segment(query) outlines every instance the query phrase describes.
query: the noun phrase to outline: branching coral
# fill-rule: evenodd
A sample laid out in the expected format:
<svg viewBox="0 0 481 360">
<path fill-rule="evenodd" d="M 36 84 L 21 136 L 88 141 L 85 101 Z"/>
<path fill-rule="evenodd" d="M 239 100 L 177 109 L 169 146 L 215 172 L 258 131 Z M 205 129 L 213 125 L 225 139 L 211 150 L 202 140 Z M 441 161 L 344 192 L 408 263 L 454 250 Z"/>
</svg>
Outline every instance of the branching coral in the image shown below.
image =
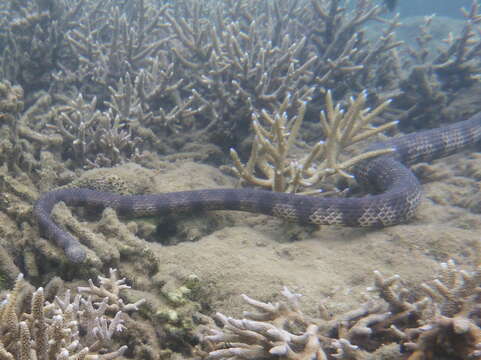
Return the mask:
<svg viewBox="0 0 481 360">
<path fill-rule="evenodd" d="M 64 148 L 71 158 L 84 167 L 115 166 L 140 154 L 137 148 L 138 139 L 133 137 L 128 121 L 124 116 L 130 116 L 130 104 L 121 109 L 117 108 L 102 112 L 96 110 L 96 101 L 94 97 L 90 103 L 86 103 L 81 94 L 74 99 L 65 99 L 67 104 L 56 108 L 58 115 L 55 119 L 56 124 L 50 127 L 61 133 L 65 141 Z M 120 109 L 129 113 L 119 113 Z"/>
<path fill-rule="evenodd" d="M 66 33 L 66 39 L 73 52 L 77 55 L 77 61 L 64 64 L 64 69 L 67 73 L 67 79 L 82 83 L 82 86 L 90 86 L 96 96 L 106 95 L 104 92 L 128 72 L 138 71 L 148 64 L 151 57 L 155 57 L 169 38 L 164 29 L 159 25 L 159 21 L 166 9 L 166 5 L 158 7 L 149 1 L 139 1 L 128 6 L 116 1 L 106 1 L 99 3 L 88 1 L 83 14 L 79 20 L 77 28 L 71 30 Z M 62 76 L 57 76 L 58 80 L 62 83 Z"/>
<path fill-rule="evenodd" d="M 165 155 L 164 161 L 199 156 L 198 143 L 237 148 L 253 128 L 256 135 L 250 159 L 245 166 L 233 151 L 237 174 L 245 181 L 278 191 L 309 192 L 312 186 L 326 187 L 326 178 L 332 175 L 349 176 L 350 165 L 380 152 L 370 152 L 349 158 L 345 153 L 347 147 L 390 127 L 392 123 L 373 128 L 374 120 L 386 106 L 384 99 L 400 93 L 397 50 L 401 44 L 394 38 L 399 19 L 381 19 L 382 9 L 376 0 L 343 1 L 339 0 L 287 0 L 277 1 L 231 0 L 127 1 L 105 0 L 13 0 L 0 2 L 0 75 L 25 89 L 6 82 L 0 84 L 0 185 L 4 191 L 0 197 L 0 210 L 21 230 L 15 253 L 4 251 L 5 268 L 26 271 L 35 278 L 51 275 L 52 263 L 71 271 L 59 253 L 40 238 L 31 223 L 31 203 L 38 197 L 37 193 L 69 182 L 86 167 L 114 166 L 129 161 L 140 161 L 142 151 Z M 406 330 L 414 319 L 423 322 L 432 300 L 412 301 L 398 288 L 398 278 L 386 279 L 378 275 L 375 289 L 383 299 L 341 318 L 327 316 L 312 325 L 286 290 L 289 328 L 275 333 L 271 326 L 250 331 L 264 331 L 258 354 L 294 357 L 353 357 L 373 349 L 363 348 L 362 341 L 378 345 L 379 335 L 405 342 L 415 356 L 427 353 L 453 331 L 463 339 L 477 341 L 476 329 L 455 317 L 468 317 L 463 304 L 449 305 L 458 311 L 439 310 L 441 320 L 418 332 Z M 414 68 L 409 65 L 396 106 L 404 118 L 414 118 L 445 105 L 453 91 L 478 80 L 480 46 L 475 34 L 480 21 L 477 6 L 474 2 L 461 35 L 449 38 L 444 49 L 433 57 L 424 57 L 421 49 Z M 154 224 L 140 231 L 132 224 L 124 225 L 111 210 L 105 210 L 98 226 L 88 228 L 60 207 L 64 222 L 90 250 L 88 271 L 95 271 L 128 258 L 129 271 L 147 270 L 150 276 L 158 273 L 159 260 L 139 236 L 156 230 Z M 320 122 L 324 142 L 314 145 L 307 155 L 296 157 L 295 152 L 307 102 L 315 108 L 326 106 Z M 31 339 L 45 345 L 45 339 L 37 338 L 39 325 L 29 320 L 41 312 L 31 309 L 26 319 L 18 319 L 15 331 L 25 343 Z M 374 42 L 367 38 L 364 28 L 371 20 L 383 23 L 382 36 Z M 111 323 L 120 324 L 113 313 L 110 321 L 88 325 L 106 338 L 112 335 Z M 448 292 L 438 287 L 429 294 L 434 300 L 436 290 L 445 298 L 463 297 L 463 292 L 447 285 Z M 368 89 L 377 108 L 368 112 L 365 93 L 347 100 L 362 89 Z M 344 112 L 334 105 L 330 92 L 322 95 L 327 88 L 348 107 Z M 274 316 L 276 309 L 268 310 L 248 299 L 267 315 Z M 240 323 L 224 319 L 224 323 L 235 329 Z M 56 320 L 51 316 L 45 326 L 54 326 Z M 271 341 L 276 343 L 272 352 L 266 345 Z M 15 344 L 4 347 L 11 355 Z M 468 344 L 466 353 L 476 354 Z M 51 315 L 49 306 L 43 314 Z"/>
<path fill-rule="evenodd" d="M 461 271 L 451 260 L 442 266 L 441 276 L 432 283 L 434 287 L 423 285 L 429 296 L 414 300 L 410 290 L 401 286 L 399 275 L 386 278 L 376 271 L 374 285 L 370 290 L 378 294 L 360 307 L 344 314 L 333 316 L 321 305 L 319 318 L 312 318 L 302 312 L 299 305 L 299 294 L 294 294 L 285 287 L 282 293 L 286 300 L 276 303 L 261 302 L 242 295 L 243 299 L 256 311 L 244 312 L 244 319 L 235 319 L 218 313 L 215 317 L 221 327 L 216 326 L 212 320 L 204 317 L 208 325 L 201 326 L 199 332 L 207 359 L 312 359 L 320 360 L 335 359 L 355 360 L 376 359 L 379 354 L 389 352 L 393 358 L 402 358 L 399 346 L 393 347 L 389 344 L 402 344 L 409 353 L 408 360 L 428 360 L 437 358 L 442 354 L 450 354 L 452 359 L 481 359 L 480 297 L 481 291 L 481 271 L 479 267 L 472 272 Z"/>
<path fill-rule="evenodd" d="M 192 79 L 191 87 L 213 105 L 206 126 L 213 119 L 217 120 L 217 126 L 213 130 L 224 137 L 236 130 L 245 128 L 246 120 L 253 109 L 263 107 L 273 111 L 281 102 L 289 91 L 294 99 L 305 99 L 311 90 L 307 83 L 313 76 L 311 69 L 317 57 L 307 52 L 307 38 L 301 34 L 294 36 L 288 34 L 287 29 L 292 29 L 289 17 L 283 17 L 272 8 L 270 2 L 260 6 L 252 2 L 240 2 L 234 5 L 227 2 L 215 5 L 209 1 L 197 1 L 192 8 L 182 1 L 170 11 L 166 12 L 167 21 L 171 24 L 175 37 L 171 41 L 173 52 L 183 66 L 182 73 L 183 77 Z M 271 17 L 267 22 L 259 7 L 265 7 Z M 294 9 L 296 4 L 291 4 L 291 12 L 299 13 L 300 9 Z M 210 16 L 216 21 L 208 21 Z M 197 121 L 205 121 L 201 118 Z"/>
<path fill-rule="evenodd" d="M 125 279 L 119 279 L 116 270 L 111 269 L 109 278 L 99 277 L 101 286 L 95 286 L 91 280 L 88 287 L 80 287 L 76 296 L 72 297 L 69 289 L 64 295 L 56 297 L 54 302 L 45 301 L 44 288 L 39 288 L 31 293 L 30 309 L 25 311 L 21 298 L 25 298 L 21 294 L 25 285 L 21 274 L 17 279 L 14 288 L 0 305 L 0 358 L 5 359 L 72 359 L 72 358 L 89 360 L 112 359 L 120 357 L 126 350 L 127 346 L 121 346 L 115 350 L 114 335 L 125 329 L 124 320 L 127 312 L 137 311 L 143 300 L 137 302 L 133 304 L 125 304 L 120 297 L 120 292 L 124 289 L 129 288 L 125 283 Z"/>
<path fill-rule="evenodd" d="M 286 97 L 284 101 L 275 113 L 271 114 L 264 110 L 260 114 L 254 113 L 253 118 L 253 128 L 255 132 L 255 136 L 249 160 L 246 165 L 242 164 L 237 152 L 231 148 L 231 155 L 233 159 L 237 175 L 246 182 L 256 185 L 270 188 L 275 191 L 294 192 L 310 190 L 315 186 L 323 183 L 328 176 L 336 174 L 346 177 L 351 177 L 347 172 L 349 168 L 360 161 L 389 152 L 391 149 L 370 151 L 345 160 L 341 158 L 349 146 L 375 135 L 395 126 L 397 122 L 391 122 L 375 128 L 372 121 L 388 106 L 389 100 L 372 110 L 365 108 L 367 93 L 363 92 L 356 98 L 351 98 L 349 107 L 346 111 L 342 110 L 339 104 L 334 107 L 331 92 L 327 91 L 325 96 L 326 110 L 321 112 L 320 119 L 321 128 L 325 139 L 313 146 L 308 154 L 299 160 L 293 159 L 290 152 L 296 141 L 304 116 L 306 104 L 302 102 L 298 104 L 297 114 L 289 119 L 287 113 L 287 109 L 292 106 L 290 96 Z M 263 176 L 257 175 L 258 171 Z"/>
<path fill-rule="evenodd" d="M 47 148 L 59 146 L 63 141 L 61 136 L 57 134 L 47 133 L 47 123 L 51 120 L 52 114 L 47 110 L 51 103 L 51 96 L 41 93 L 29 107 L 26 111 L 22 111 L 24 107 L 23 89 L 18 86 L 13 86 L 9 81 L 5 81 L 0 84 L 0 119 L 1 123 L 0 130 L 2 134 L 0 144 L 1 155 L 0 156 L 0 164 L 6 164 L 9 170 L 15 173 L 20 173 L 24 170 L 30 171 L 41 166 L 33 154 L 41 148 Z"/>
<path fill-rule="evenodd" d="M 463 28 L 457 36 L 450 32 L 448 36 L 440 45 L 432 35 L 431 29 L 436 19 L 434 15 L 425 17 L 423 22 L 419 27 L 419 34 L 416 38 L 417 47 L 408 47 L 409 60 L 415 65 L 408 67 L 408 76 L 404 77 L 399 85 L 402 92 L 393 104 L 401 110 L 398 116 L 406 129 L 416 123 L 425 123 L 439 118 L 439 109 L 446 108 L 453 99 L 455 94 L 462 88 L 468 88 L 479 81 L 481 72 L 481 41 L 479 36 L 481 17 L 479 10 L 479 5 L 478 1 L 473 1 L 470 10 L 461 9 L 465 19 Z M 449 114 L 443 113 L 446 117 Z"/>
<path fill-rule="evenodd" d="M 423 288 L 435 304 L 434 311 L 435 316 L 426 322 L 425 326 L 414 329 L 407 329 L 402 333 L 407 341 L 404 345 L 413 352 L 408 360 L 416 360 L 429 359 L 430 354 L 436 355 L 443 353 L 451 353 L 463 359 L 481 359 L 481 265 L 471 272 L 459 270 L 451 259 L 450 261 L 442 264 L 441 278 L 433 280 L 432 285 L 424 284 Z"/>
<path fill-rule="evenodd" d="M 19 83 L 28 89 L 36 89 L 47 87 L 51 80 L 52 73 L 69 55 L 64 43 L 64 35 L 67 30 L 76 26 L 75 20 L 86 1 L 80 0 L 75 2 L 61 1 L 21 1 L 13 0 L 4 3 L 9 5 L 8 11 L 1 15 L 5 22 L 2 32 L 5 32 L 4 49 L 0 63 L 0 72 L 1 76 L 15 83 Z"/>
<path fill-rule="evenodd" d="M 347 96 L 368 88 L 378 104 L 387 98 L 386 91 L 396 90 L 400 76 L 397 55 L 392 51 L 400 46 L 394 35 L 398 19 L 381 19 L 383 7 L 370 0 L 359 0 L 346 8 L 340 0 L 296 0 L 258 2 L 250 0 L 217 2 L 212 0 L 181 1 L 162 3 L 146 0 L 130 3 L 107 0 L 100 5 L 94 1 L 80 0 L 69 2 L 54 0 L 49 4 L 12 1 L 12 12 L 4 22 L 7 27 L 3 40 L 7 44 L 4 59 L 5 76 L 13 81 L 27 84 L 25 72 L 37 72 L 50 81 L 48 103 L 58 110 L 43 116 L 56 126 L 57 136 L 41 121 L 31 134 L 28 126 L 23 128 L 22 138 L 47 146 L 62 138 L 62 155 L 77 166 L 113 166 L 128 160 L 139 160 L 138 138 L 143 138 L 142 150 L 165 153 L 192 152 L 186 148 L 193 142 L 208 142 L 224 148 L 236 146 L 247 137 L 251 114 L 275 114 L 290 95 L 286 111 L 289 115 L 297 111 L 299 104 L 313 97 L 315 105 L 325 102 L 316 90 L 330 88 L 336 96 Z M 455 41 L 443 61 L 439 58 L 435 65 L 438 72 L 448 64 L 457 65 L 476 62 L 477 47 L 471 44 L 473 29 L 478 20 L 474 6 L 467 16 L 472 26 L 465 31 L 464 41 Z M 384 22 L 383 36 L 377 41 L 370 41 L 363 28 L 370 21 Z M 38 64 L 26 66 L 23 59 L 18 61 L 23 49 L 29 54 L 37 47 L 44 56 Z M 48 90 L 42 79 L 39 86 L 26 88 L 28 100 L 41 97 L 34 93 L 40 88 Z M 91 108 L 82 117 L 67 108 L 87 108 L 79 104 L 80 95 Z M 419 99 L 418 91 L 411 94 L 406 85 L 404 105 L 412 107 L 411 95 Z M 422 82 L 426 74 L 415 76 L 405 83 Z M 77 105 L 65 100 L 65 96 L 76 99 Z M 470 75 L 475 67 L 469 66 Z"/>
<path fill-rule="evenodd" d="M 54 0 L 50 2 L 14 1 L 0 9 L 7 15 L 1 22 L 6 26 L 0 37 L 5 47 L 2 58 L 3 75 L 15 83 L 25 84 L 28 103 L 39 96 L 35 94 L 39 89 L 48 90 L 54 105 L 61 94 L 76 98 L 78 93 L 89 103 L 95 98 L 94 110 L 103 112 L 109 119 L 109 126 L 100 126 L 95 135 L 99 158 L 83 160 L 82 166 L 112 166 L 127 159 L 137 159 L 130 142 L 139 137 L 146 139 L 143 150 L 175 153 L 193 141 L 208 141 L 224 148 L 236 145 L 248 135 L 251 113 L 275 113 L 289 93 L 292 100 L 288 113 L 294 113 L 299 102 L 314 97 L 314 103 L 323 102 L 317 90 L 330 88 L 336 96 L 348 96 L 367 88 L 379 104 L 391 94 L 399 94 L 400 66 L 396 51 L 401 45 L 394 33 L 399 24 L 398 18 L 382 19 L 383 7 L 373 0 L 359 0 L 347 7 L 340 0 L 230 1 L 198 0 L 160 3 L 148 0 L 131 3 L 106 0 L 99 3 L 89 0 Z M 473 37 L 479 20 L 477 4 L 473 4 L 472 10 L 466 12 L 466 25 L 462 34 L 451 39 L 448 46 L 433 60 L 424 60 L 406 71 L 412 74 L 402 82 L 403 92 L 396 103 L 406 118 L 416 113 L 427 104 L 446 104 L 440 90 L 433 86 L 433 74 L 446 84 L 467 83 L 475 79 L 478 72 L 479 42 Z M 32 141 L 50 142 L 52 134 L 48 129 L 37 126 L 33 135 L 25 128 L 24 137 Z M 376 42 L 368 39 L 364 28 L 369 21 L 385 23 L 381 36 Z M 69 155 L 70 136 L 59 127 L 64 143 L 64 157 Z M 75 140 L 79 145 L 86 141 L 80 133 Z M 62 117 L 65 129 L 69 121 Z M 49 136 L 40 139 L 39 132 Z M 120 98 L 126 100 L 118 107 Z M 130 98 L 123 96 L 130 90 Z"/>
<path fill-rule="evenodd" d="M 245 313 L 245 319 L 237 320 L 217 313 L 216 318 L 223 324 L 223 330 L 213 330 L 211 335 L 205 336 L 204 341 L 214 344 L 220 343 L 227 344 L 225 349 L 214 350 L 209 353 L 208 359 L 223 359 L 227 358 L 240 359 L 280 358 L 291 359 L 326 359 L 326 355 L 322 349 L 321 344 L 317 336 L 318 328 L 315 324 L 308 324 L 305 317 L 298 307 L 298 294 L 293 294 L 286 287 L 282 293 L 287 298 L 287 302 L 273 304 L 260 302 L 243 295 L 243 299 L 258 311 Z M 302 330 L 296 332 L 296 328 Z"/>
<path fill-rule="evenodd" d="M 314 72 L 318 76 L 314 79 L 320 86 L 330 88 L 342 88 L 346 91 L 359 90 L 359 86 L 364 87 L 371 83 L 379 83 L 393 77 L 387 73 L 397 73 L 397 69 L 390 60 L 393 56 L 391 50 L 402 44 L 395 39 L 394 30 L 399 24 L 395 17 L 376 43 L 370 43 L 366 40 L 362 25 L 371 20 L 378 20 L 383 8 L 374 2 L 367 0 L 356 1 L 353 5 L 353 11 L 348 11 L 339 0 L 326 1 L 320 0 L 311 0 L 310 3 L 312 7 L 306 20 L 307 28 L 313 29 L 310 38 L 318 58 Z M 382 86 L 387 87 L 392 86 L 388 80 Z"/>
</svg>

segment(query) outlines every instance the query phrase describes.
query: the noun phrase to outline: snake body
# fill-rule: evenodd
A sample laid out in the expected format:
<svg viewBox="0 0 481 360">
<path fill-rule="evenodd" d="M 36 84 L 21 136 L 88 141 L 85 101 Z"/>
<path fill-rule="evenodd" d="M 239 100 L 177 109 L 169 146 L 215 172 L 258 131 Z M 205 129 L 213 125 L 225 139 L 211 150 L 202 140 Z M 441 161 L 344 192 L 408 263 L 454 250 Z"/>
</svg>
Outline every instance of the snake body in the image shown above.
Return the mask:
<svg viewBox="0 0 481 360">
<path fill-rule="evenodd" d="M 394 152 L 374 158 L 362 161 L 355 166 L 352 173 L 360 183 L 375 189 L 376 194 L 357 198 L 326 198 L 248 189 L 210 189 L 146 195 L 123 195 L 80 188 L 56 190 L 43 194 L 34 206 L 34 213 L 43 235 L 64 249 L 69 260 L 78 263 L 83 261 L 87 255 L 78 240 L 57 225 L 51 218 L 51 212 L 56 203 L 63 201 L 68 205 L 101 208 L 111 207 L 121 215 L 135 217 L 180 213 L 201 210 L 237 210 L 266 214 L 301 223 L 326 224 L 337 224 L 346 226 L 375 227 L 387 226 L 404 222 L 413 216 L 422 196 L 422 191 L 419 181 L 407 166 L 422 161 L 428 161 L 450 155 L 481 140 L 481 113 L 478 113 L 467 120 L 436 129 L 409 134 L 370 146 L 368 150 L 392 148 Z"/>
</svg>

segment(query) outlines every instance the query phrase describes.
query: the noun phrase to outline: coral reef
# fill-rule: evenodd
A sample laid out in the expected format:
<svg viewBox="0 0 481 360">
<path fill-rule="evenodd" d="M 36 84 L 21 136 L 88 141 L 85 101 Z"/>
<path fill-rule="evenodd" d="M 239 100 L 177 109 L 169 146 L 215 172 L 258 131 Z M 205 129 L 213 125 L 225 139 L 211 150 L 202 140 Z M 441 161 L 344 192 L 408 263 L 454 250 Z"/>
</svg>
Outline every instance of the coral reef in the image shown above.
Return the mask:
<svg viewBox="0 0 481 360">
<path fill-rule="evenodd" d="M 61 155 L 71 161 L 70 168 L 111 166 L 138 158 L 145 150 L 166 153 L 188 152 L 187 146 L 193 141 L 213 143 L 223 148 L 234 146 L 249 135 L 249 122 L 252 112 L 275 112 L 289 93 L 295 109 L 298 102 L 307 100 L 315 88 L 330 87 L 337 94 L 356 92 L 363 88 L 380 87 L 381 74 L 393 73 L 389 60 L 392 49 L 400 45 L 394 38 L 395 22 L 388 24 L 383 39 L 372 45 L 363 37 L 362 27 L 370 20 L 377 20 L 383 9 L 372 1 L 359 1 L 351 11 L 346 11 L 338 0 L 267 2 L 243 1 L 239 2 L 203 0 L 162 3 L 147 0 L 132 4 L 104 1 L 101 7 L 94 1 L 74 1 L 70 3 L 55 0 L 48 6 L 42 3 L 14 1 L 3 9 L 7 15 L 2 21 L 6 30 L 0 38 L 5 44 L 1 69 L 3 77 L 24 87 L 26 102 L 30 105 L 41 99 L 54 109 L 36 118 L 35 133 L 19 135 L 46 145 L 61 142 Z M 41 90 L 50 92 L 47 97 Z"/>
<path fill-rule="evenodd" d="M 20 119 L 15 144 L 21 144 L 29 169 L 41 167 L 36 152 L 48 149 L 59 155 L 69 169 L 113 166 L 130 161 L 141 162 L 153 152 L 169 155 L 192 156 L 192 143 L 202 144 L 209 143 L 222 149 L 236 147 L 250 137 L 250 117 L 277 113 L 281 107 L 291 116 L 297 112 L 299 104 L 312 98 L 312 106 L 327 105 L 319 90 L 332 89 L 332 96 L 345 104 L 351 96 L 366 88 L 370 95 L 365 104 L 374 108 L 392 97 L 391 111 L 382 116 L 407 119 L 404 129 L 420 116 L 428 117 L 433 107 L 447 106 L 456 89 L 470 87 L 477 78 L 479 42 L 474 36 L 479 16 L 476 1 L 469 11 L 465 11 L 466 22 L 462 34 L 447 41 L 448 45 L 435 56 L 426 56 L 429 39 L 429 18 L 421 29 L 417 49 L 411 47 L 405 52 L 402 42 L 396 40 L 395 31 L 401 25 L 397 17 L 385 17 L 385 8 L 372 0 L 359 0 L 347 9 L 340 0 L 267 1 L 262 3 L 250 0 L 236 2 L 207 0 L 164 2 L 145 0 L 130 4 L 111 0 L 103 1 L 101 6 L 94 0 L 54 1 L 50 3 L 13 0 L 2 5 L 2 49 L 1 76 L 12 83 L 23 86 L 27 111 Z M 379 23 L 382 37 L 372 40 L 366 34 L 367 24 Z M 305 115 L 309 120 L 312 114 L 308 110 Z"/>
<path fill-rule="evenodd" d="M 71 266 L 62 253 L 39 235 L 31 214 L 32 205 L 41 192 L 64 186 L 81 186 L 124 193 L 146 193 L 233 185 L 232 181 L 212 168 L 202 179 L 200 167 L 182 165 L 193 159 L 215 164 L 233 165 L 244 183 L 290 192 L 313 192 L 312 186 L 321 186 L 325 192 L 337 189 L 339 176 L 349 178 L 349 166 L 367 154 L 356 155 L 357 148 L 346 147 L 390 126 L 393 120 L 401 119 L 401 130 L 435 125 L 441 119 L 451 121 L 479 110 L 479 103 L 472 90 L 479 86 L 480 60 L 479 7 L 476 1 L 465 13 L 465 22 L 442 43 L 432 35 L 435 18 L 426 18 L 420 26 L 416 44 L 407 46 L 395 37 L 402 20 L 387 13 L 379 0 L 298 0 L 180 0 L 176 1 L 60 0 L 0 0 L 0 289 L 11 288 L 20 272 L 37 287 L 60 273 L 67 282 L 96 277 L 110 267 L 118 268 L 149 303 L 141 312 L 151 323 L 124 318 L 129 334 L 118 334 L 130 347 L 122 356 L 147 359 L 190 357 L 193 344 L 191 313 L 210 308 L 209 298 L 197 295 L 195 286 L 164 285 L 170 269 L 161 274 L 160 265 L 171 262 L 163 256 L 169 244 L 186 240 L 197 240 L 217 229 L 240 223 L 258 227 L 264 233 L 281 227 L 261 217 L 238 220 L 236 215 L 213 214 L 199 219 L 200 225 L 172 220 L 125 222 L 109 209 L 101 214 L 74 212 L 59 204 L 55 218 L 77 236 L 89 254 L 86 267 Z M 418 333 L 399 323 L 385 336 L 394 342 L 376 350 L 399 349 L 395 344 L 402 342 L 416 360 L 455 334 L 450 349 L 472 349 L 463 343 L 475 330 L 457 317 L 473 319 L 474 309 L 461 308 L 456 314 L 441 312 L 424 330 L 410 318 L 405 319 Z M 313 336 L 321 331 L 298 323 L 293 330 L 304 330 L 304 338 L 292 337 L 294 352 L 310 354 L 320 342 L 326 354 L 373 352 L 358 343 L 354 323 L 360 319 L 346 317 L 346 336 L 328 327 L 330 340 Z M 16 321 L 18 338 L 37 341 L 39 323 L 33 322 L 34 308 L 17 301 L 15 316 L 26 315 Z M 436 287 L 427 292 L 439 303 L 467 291 L 441 279 L 449 291 Z M 424 214 L 424 219 L 450 220 L 459 209 Z M 373 323 L 361 325 L 379 335 L 383 322 L 375 311 Z M 447 108 L 468 95 L 477 100 L 455 111 Z M 4 349 L 14 355 L 31 350 L 6 341 Z M 127 182 L 116 175 L 120 164 L 134 174 Z M 420 315 L 406 308 L 423 323 L 435 300 L 430 300 Z M 458 225 L 468 228 L 477 221 L 464 213 Z M 50 297 L 43 314 L 50 316 L 57 303 Z M 162 186 L 154 185 L 154 174 L 168 178 Z M 12 299 L 1 306 L 13 318 Z M 83 177 L 92 168 L 99 170 L 96 178 Z M 444 202 L 443 195 L 433 194 L 428 201 Z M 105 348 L 114 356 L 120 355 L 119 347 Z M 180 240 L 169 241 L 169 233 L 176 231 Z M 28 293 L 41 303 L 41 291 Z M 365 335 L 370 343 L 379 344 L 381 339 Z M 479 187 L 470 183 L 469 190 L 458 190 L 475 193 Z M 437 255 L 444 251 L 434 247 L 426 252 Z M 326 316 L 327 322 L 340 323 L 340 318 Z M 4 341 L 6 331 L 2 321 L 0 337 Z M 369 28 L 375 26 L 375 37 L 369 37 Z M 53 316 L 43 325 L 53 327 Z M 132 166 L 130 161 L 153 170 Z M 229 158 L 229 148 L 237 149 Z M 76 342 L 72 332 L 68 341 Z M 71 351 L 82 352 L 80 345 Z"/>
<path fill-rule="evenodd" d="M 0 358 L 5 359 L 91 359 L 112 359 L 119 358 L 128 349 L 125 345 L 118 347 L 114 339 L 116 334 L 126 329 L 124 323 L 128 313 L 138 311 L 140 305 L 146 300 L 140 300 L 134 303 L 125 303 L 119 295 L 122 290 L 129 288 L 125 283 L 126 279 L 119 279 L 116 270 L 111 268 L 109 278 L 99 277 L 100 286 L 96 286 L 90 279 L 88 287 L 78 287 L 78 295 L 72 296 L 71 291 L 67 290 L 64 294 L 56 296 L 53 302 L 46 301 L 46 290 L 41 287 L 35 290 L 31 290 L 31 286 L 24 282 L 23 275 L 19 275 L 12 290 L 0 304 Z"/>
<path fill-rule="evenodd" d="M 281 292 L 286 300 L 275 303 L 267 303 L 255 300 L 243 294 L 242 299 L 255 310 L 244 312 L 242 319 L 236 319 L 217 312 L 215 319 L 218 325 L 210 318 L 203 316 L 204 325 L 199 328 L 199 336 L 204 349 L 199 351 L 208 359 L 357 359 L 378 359 L 390 352 L 390 358 L 414 360 L 440 359 L 446 357 L 450 359 L 481 359 L 481 326 L 480 320 L 481 288 L 481 265 L 470 272 L 462 270 L 450 259 L 447 263 L 441 263 L 441 274 L 429 285 L 424 283 L 422 287 L 427 296 L 415 296 L 411 290 L 401 285 L 399 276 L 384 277 L 377 270 L 374 274 L 374 286 L 368 289 L 377 294 L 360 307 L 343 314 L 331 315 L 326 305 L 320 304 L 320 318 L 310 317 L 302 312 L 299 300 L 302 295 L 293 293 L 287 287 Z"/>
</svg>

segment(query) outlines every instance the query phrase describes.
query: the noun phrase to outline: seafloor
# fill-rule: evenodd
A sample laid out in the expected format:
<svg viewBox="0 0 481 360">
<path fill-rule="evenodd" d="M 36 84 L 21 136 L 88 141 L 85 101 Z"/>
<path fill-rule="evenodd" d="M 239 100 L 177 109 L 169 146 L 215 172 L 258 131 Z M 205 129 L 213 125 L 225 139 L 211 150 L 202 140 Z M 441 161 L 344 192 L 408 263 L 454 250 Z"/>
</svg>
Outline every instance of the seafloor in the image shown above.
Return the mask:
<svg viewBox="0 0 481 360">
<path fill-rule="evenodd" d="M 333 312 L 350 309 L 361 302 L 366 289 L 373 282 L 372 271 L 377 270 L 386 275 L 399 274 L 409 287 L 418 288 L 421 283 L 431 279 L 438 270 L 439 263 L 452 259 L 461 265 L 475 262 L 480 245 L 481 217 L 479 205 L 479 183 L 481 179 L 481 154 L 467 151 L 438 161 L 431 165 L 417 165 L 414 170 L 422 179 L 425 195 L 416 217 L 407 224 L 375 230 L 332 226 L 308 227 L 288 223 L 268 216 L 239 212 L 218 211 L 190 216 L 182 221 L 177 231 L 183 241 L 175 245 L 162 245 L 158 243 L 148 243 L 159 259 L 159 273 L 165 283 L 164 289 L 177 289 L 192 273 L 198 277 L 209 297 L 209 306 L 213 309 L 237 317 L 247 308 L 239 295 L 243 293 L 260 300 L 273 300 L 278 297 L 283 286 L 303 295 L 302 302 L 306 309 L 314 311 L 322 300 Z M 149 184 L 148 192 L 165 192 L 205 188 L 234 187 L 236 182 L 213 167 L 180 160 L 160 172 L 136 169 L 137 165 L 127 165 L 111 170 L 127 182 L 138 183 L 139 175 Z M 165 239 L 176 243 L 180 239 Z"/>
</svg>

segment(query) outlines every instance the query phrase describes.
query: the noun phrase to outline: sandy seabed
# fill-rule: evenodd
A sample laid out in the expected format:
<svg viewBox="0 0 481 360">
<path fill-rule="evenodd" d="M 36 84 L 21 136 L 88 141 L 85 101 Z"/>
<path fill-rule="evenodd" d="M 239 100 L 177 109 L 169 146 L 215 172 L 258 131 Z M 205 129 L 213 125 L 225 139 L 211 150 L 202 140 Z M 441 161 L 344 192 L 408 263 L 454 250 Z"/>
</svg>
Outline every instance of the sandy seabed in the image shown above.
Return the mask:
<svg viewBox="0 0 481 360">
<path fill-rule="evenodd" d="M 418 164 L 414 170 L 424 184 L 425 196 L 415 218 L 407 224 L 374 230 L 332 226 L 308 227 L 292 224 L 265 215 L 228 211 L 219 211 L 192 215 L 183 222 L 185 237 L 196 241 L 183 241 L 173 245 L 163 245 L 154 242 L 149 245 L 160 258 L 159 272 L 164 279 L 166 289 L 178 287 L 189 275 L 194 274 L 200 279 L 212 309 L 237 317 L 246 307 L 239 295 L 243 293 L 262 301 L 274 301 L 280 297 L 280 292 L 285 285 L 292 291 L 303 294 L 302 303 L 305 310 L 314 312 L 321 301 L 334 313 L 349 310 L 362 302 L 373 279 L 372 273 L 375 269 L 387 276 L 399 274 L 407 287 L 416 290 L 421 283 L 433 279 L 439 268 L 439 263 L 452 259 L 459 264 L 468 266 L 479 260 L 481 215 L 476 213 L 479 209 L 479 177 L 481 173 L 481 154 L 465 152 L 438 161 L 433 165 Z M 186 161 L 169 165 L 164 171 L 134 170 L 129 165 L 118 168 L 114 171 L 125 179 L 136 175 L 131 184 L 144 178 L 143 185 L 151 192 L 159 192 L 235 186 L 235 180 L 212 167 Z"/>
</svg>

